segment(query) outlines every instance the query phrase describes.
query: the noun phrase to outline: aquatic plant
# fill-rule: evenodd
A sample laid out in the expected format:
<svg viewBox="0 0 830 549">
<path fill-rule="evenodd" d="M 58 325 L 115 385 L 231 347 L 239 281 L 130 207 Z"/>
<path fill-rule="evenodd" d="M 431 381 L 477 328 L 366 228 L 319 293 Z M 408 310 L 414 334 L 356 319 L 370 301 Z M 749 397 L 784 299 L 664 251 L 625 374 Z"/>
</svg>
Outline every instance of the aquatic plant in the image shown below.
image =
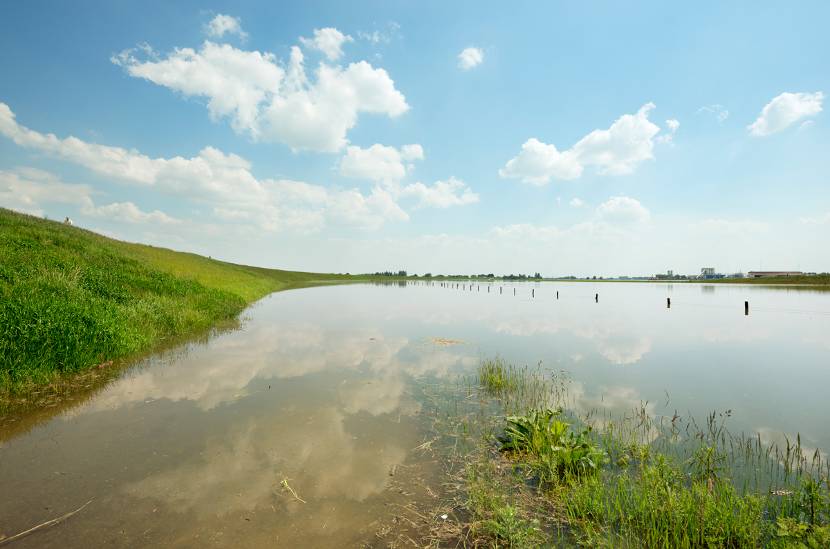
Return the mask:
<svg viewBox="0 0 830 549">
<path fill-rule="evenodd" d="M 597 447 L 590 437 L 590 427 L 578 433 L 571 430 L 570 424 L 562 420 L 562 410 L 543 409 L 529 411 L 525 416 L 511 416 L 506 418 L 507 425 L 501 440 L 501 449 L 530 458 L 532 464 L 544 482 L 595 474 L 607 458 L 606 453 Z"/>
</svg>

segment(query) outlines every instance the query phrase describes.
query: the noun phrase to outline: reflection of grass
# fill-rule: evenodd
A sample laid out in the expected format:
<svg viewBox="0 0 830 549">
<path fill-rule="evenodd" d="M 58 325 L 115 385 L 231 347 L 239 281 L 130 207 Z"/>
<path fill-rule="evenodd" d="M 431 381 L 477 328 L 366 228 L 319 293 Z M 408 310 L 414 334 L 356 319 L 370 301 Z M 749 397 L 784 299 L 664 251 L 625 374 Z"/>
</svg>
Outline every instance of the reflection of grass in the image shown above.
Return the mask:
<svg viewBox="0 0 830 549">
<path fill-rule="evenodd" d="M 454 396 L 447 409 L 436 414 L 435 430 L 444 442 L 451 487 L 455 487 L 456 522 L 434 528 L 429 541 L 445 545 L 531 546 L 569 544 L 610 547 L 830 547 L 830 468 L 820 452 L 806 453 L 798 438 L 784 447 L 762 444 L 758 437 L 732 436 L 724 426 L 731 412 L 710 414 L 703 425 L 678 417 L 656 418 L 645 404 L 619 418 L 589 410 L 579 416 L 550 406 L 568 406 L 567 383 L 538 369 L 517 368 L 498 360 L 481 363 L 476 386 L 466 386 L 466 395 Z M 432 445 L 439 451 L 442 443 Z"/>
</svg>

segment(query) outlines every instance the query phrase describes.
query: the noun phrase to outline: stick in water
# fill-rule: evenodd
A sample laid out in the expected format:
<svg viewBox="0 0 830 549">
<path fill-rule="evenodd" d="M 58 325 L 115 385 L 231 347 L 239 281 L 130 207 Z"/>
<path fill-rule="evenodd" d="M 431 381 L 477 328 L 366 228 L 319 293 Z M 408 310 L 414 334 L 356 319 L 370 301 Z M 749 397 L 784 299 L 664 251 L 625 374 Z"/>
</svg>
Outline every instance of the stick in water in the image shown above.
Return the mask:
<svg viewBox="0 0 830 549">
<path fill-rule="evenodd" d="M 285 488 L 290 491 L 293 496 L 299 501 L 303 503 L 307 503 L 306 501 L 299 497 L 292 487 L 288 484 L 288 480 L 289 479 L 285 478 L 281 481 L 281 485 Z"/>
<path fill-rule="evenodd" d="M 52 526 L 61 523 L 82 510 L 92 502 L 92 499 L 87 502 L 77 509 L 59 517 L 50 520 L 37 525 L 27 530 L 7 538 L 0 539 L 0 546 L 11 543 L 33 533 L 38 530 Z"/>
</svg>

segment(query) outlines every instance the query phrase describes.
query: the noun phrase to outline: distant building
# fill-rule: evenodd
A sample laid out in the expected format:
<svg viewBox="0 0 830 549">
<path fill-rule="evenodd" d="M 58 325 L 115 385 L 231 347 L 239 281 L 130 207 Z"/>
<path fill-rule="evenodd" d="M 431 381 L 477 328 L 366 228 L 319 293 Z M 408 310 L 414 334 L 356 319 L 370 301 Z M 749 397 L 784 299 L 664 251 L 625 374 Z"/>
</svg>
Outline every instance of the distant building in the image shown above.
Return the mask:
<svg viewBox="0 0 830 549">
<path fill-rule="evenodd" d="M 718 279 L 723 278 L 726 276 L 718 273 L 717 274 L 714 267 L 705 267 L 701 269 L 701 273 L 699 278 L 708 280 L 713 279 Z"/>
<path fill-rule="evenodd" d="M 804 274 L 803 272 L 799 271 L 751 271 L 747 273 L 747 278 L 754 278 L 777 277 L 796 276 L 800 276 Z"/>
<path fill-rule="evenodd" d="M 651 278 L 658 280 L 679 280 L 685 278 L 684 276 L 674 274 L 673 270 L 669 269 L 666 274 L 656 274 Z"/>
</svg>

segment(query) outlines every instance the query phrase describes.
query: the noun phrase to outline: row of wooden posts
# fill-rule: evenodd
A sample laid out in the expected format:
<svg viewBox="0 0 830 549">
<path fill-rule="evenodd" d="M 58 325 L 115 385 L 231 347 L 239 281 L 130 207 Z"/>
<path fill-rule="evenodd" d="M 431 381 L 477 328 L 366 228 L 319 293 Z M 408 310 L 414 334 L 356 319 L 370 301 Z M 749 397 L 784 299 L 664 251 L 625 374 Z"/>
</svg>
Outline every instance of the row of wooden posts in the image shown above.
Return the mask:
<svg viewBox="0 0 830 549">
<path fill-rule="evenodd" d="M 468 285 L 463 285 L 459 283 L 451 283 L 441 282 L 441 287 L 456 288 L 460 288 L 466 291 Z M 744 300 L 744 312 L 745 316 L 749 316 L 749 302 Z M 671 308 L 671 297 L 666 297 L 667 308 Z M 531 288 L 531 297 L 535 299 L 535 288 Z M 599 294 L 595 292 L 595 302 L 598 303 L 599 299 Z M 503 294 L 503 287 L 499 285 L 499 293 Z M 556 294 L 556 299 L 559 300 L 559 292 L 557 289 Z M 516 296 L 516 289 L 514 286 L 513 291 L 513 295 Z M 469 286 L 469 291 L 472 291 L 472 283 Z M 488 294 L 490 291 L 490 287 L 488 284 L 487 289 Z M 477 291 L 480 291 L 480 285 L 477 285 Z"/>
</svg>

